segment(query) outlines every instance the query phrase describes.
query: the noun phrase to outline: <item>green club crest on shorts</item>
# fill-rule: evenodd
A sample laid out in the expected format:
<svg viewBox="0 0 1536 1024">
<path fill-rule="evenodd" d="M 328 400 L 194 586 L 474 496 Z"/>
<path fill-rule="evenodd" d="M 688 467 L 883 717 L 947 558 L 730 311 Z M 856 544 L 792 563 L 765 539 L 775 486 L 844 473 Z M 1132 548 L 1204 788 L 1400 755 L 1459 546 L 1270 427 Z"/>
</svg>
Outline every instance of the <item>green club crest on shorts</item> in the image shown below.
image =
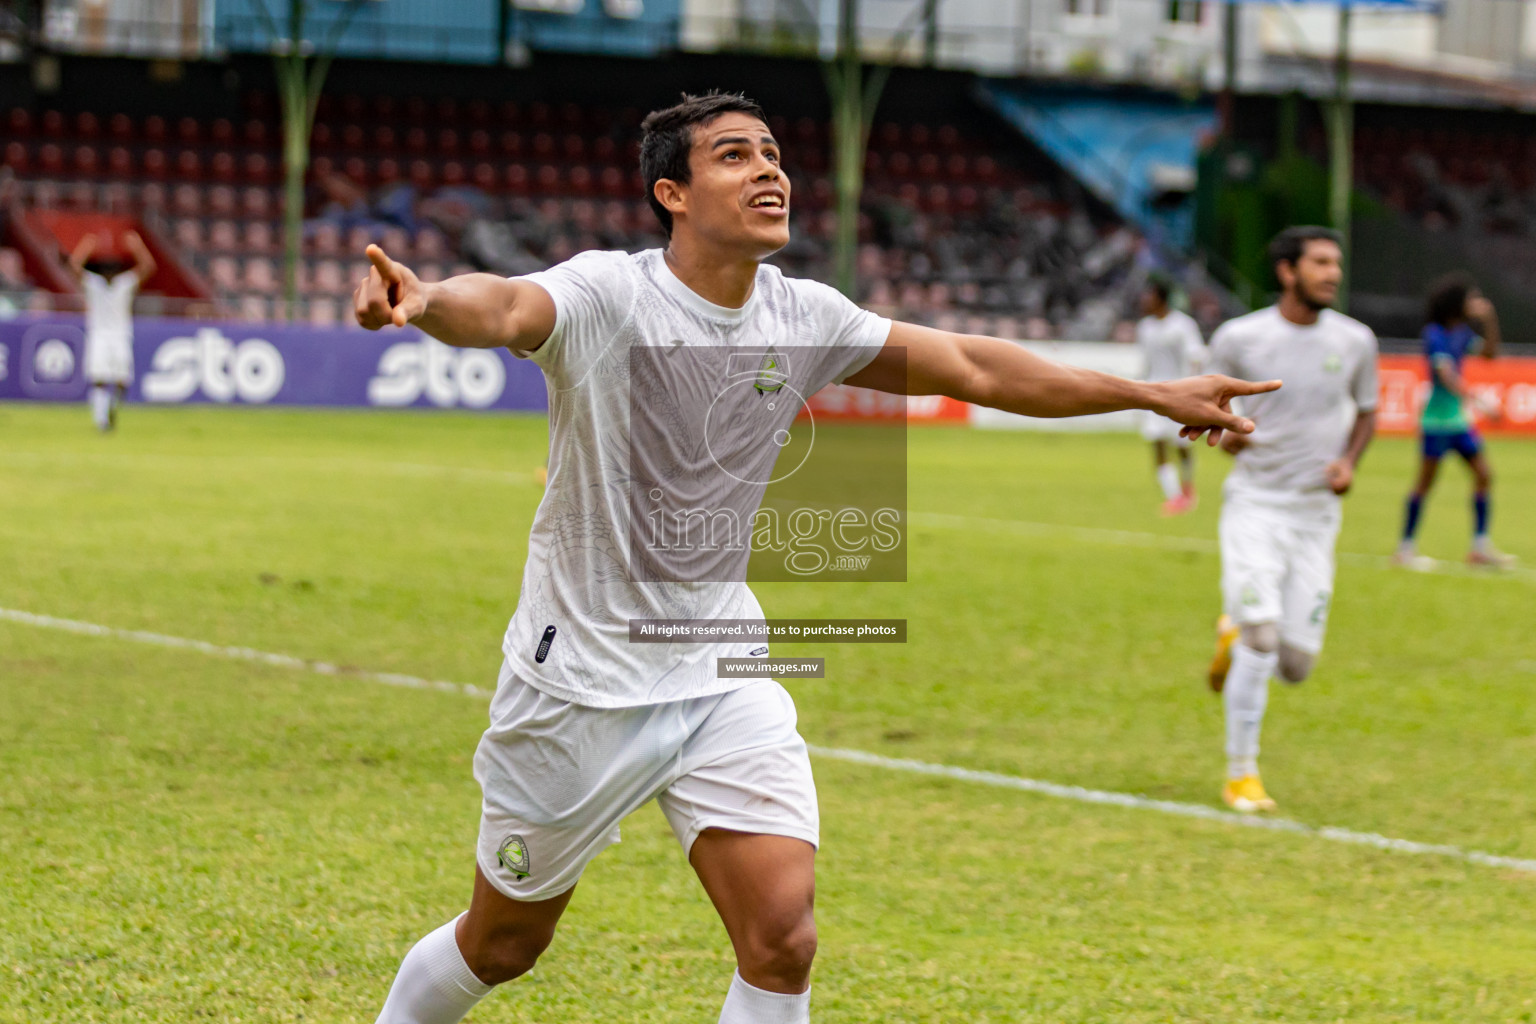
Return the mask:
<svg viewBox="0 0 1536 1024">
<path fill-rule="evenodd" d="M 511 872 L 520 879 L 528 877 L 531 869 L 528 849 L 524 838 L 514 834 L 506 837 L 501 843 L 497 853 L 498 863 L 506 870 Z"/>
</svg>

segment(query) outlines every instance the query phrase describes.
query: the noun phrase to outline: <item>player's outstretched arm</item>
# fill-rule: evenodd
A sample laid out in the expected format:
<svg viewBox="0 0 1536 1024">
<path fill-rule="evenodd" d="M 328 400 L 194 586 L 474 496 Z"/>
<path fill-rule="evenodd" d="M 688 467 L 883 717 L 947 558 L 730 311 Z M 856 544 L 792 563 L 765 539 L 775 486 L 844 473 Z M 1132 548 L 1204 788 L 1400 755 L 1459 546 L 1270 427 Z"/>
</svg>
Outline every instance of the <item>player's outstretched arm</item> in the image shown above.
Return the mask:
<svg viewBox="0 0 1536 1024">
<path fill-rule="evenodd" d="M 555 304 L 547 291 L 538 285 L 481 273 L 460 275 L 439 283 L 423 283 L 408 267 L 389 258 L 378 245 L 368 245 L 366 252 L 371 264 L 368 276 L 361 282 L 355 294 L 355 314 L 360 325 L 373 331 L 388 325 L 402 327 L 411 324 L 446 344 L 461 347 L 488 348 L 507 347 L 521 352 L 537 349 L 554 330 L 556 318 Z"/>
<path fill-rule="evenodd" d="M 972 403 L 1036 417 L 1066 417 L 1131 409 L 1148 409 L 1186 425 L 1184 434 L 1192 438 L 1209 431 L 1214 445 L 1224 429 L 1249 434 L 1253 422 L 1232 412 L 1231 398 L 1278 389 L 1280 381 L 1252 383 L 1217 375 L 1154 383 L 1130 380 L 1109 374 L 1064 365 L 1040 357 L 1013 343 L 983 336 L 961 335 L 900 322 L 893 324 L 884 349 L 868 366 L 848 378 L 846 383 L 899 394 L 941 394 Z"/>
</svg>

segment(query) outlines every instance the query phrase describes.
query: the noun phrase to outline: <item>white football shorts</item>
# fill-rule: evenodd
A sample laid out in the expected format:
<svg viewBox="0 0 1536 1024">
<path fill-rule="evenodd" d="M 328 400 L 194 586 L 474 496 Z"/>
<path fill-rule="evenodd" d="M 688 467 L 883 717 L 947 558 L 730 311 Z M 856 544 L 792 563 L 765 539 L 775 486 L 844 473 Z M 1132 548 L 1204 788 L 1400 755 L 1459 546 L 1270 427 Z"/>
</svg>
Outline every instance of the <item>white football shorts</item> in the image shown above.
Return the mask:
<svg viewBox="0 0 1536 1024">
<path fill-rule="evenodd" d="M 575 885 L 586 866 L 606 847 L 620 840 L 620 821 L 655 798 L 687 855 L 699 833 L 708 828 L 788 836 L 819 846 L 819 812 L 807 747 L 797 732 L 795 704 L 781 685 L 766 679 L 726 693 L 660 704 L 621 708 L 594 708 L 563 701 L 528 685 L 504 662 L 490 711 L 491 722 L 474 756 L 474 772 L 484 794 L 476 860 L 491 885 L 510 898 L 527 901 L 552 898 Z"/>
<path fill-rule="evenodd" d="M 131 338 L 122 335 L 97 333 L 89 336 L 85 348 L 83 363 L 84 376 L 91 384 L 130 384 L 134 375 L 134 364 Z"/>
<path fill-rule="evenodd" d="M 1141 415 L 1141 432 L 1144 439 L 1152 442 L 1161 441 L 1174 443 L 1180 447 L 1190 447 L 1191 441 L 1178 435 L 1183 426 L 1175 421 L 1144 409 Z"/>
<path fill-rule="evenodd" d="M 1322 650 L 1334 584 L 1336 543 L 1340 524 L 1339 515 L 1301 516 L 1245 501 L 1228 493 L 1221 512 L 1219 528 L 1224 608 L 1237 624 L 1276 623 L 1282 644 L 1316 656 Z"/>
</svg>

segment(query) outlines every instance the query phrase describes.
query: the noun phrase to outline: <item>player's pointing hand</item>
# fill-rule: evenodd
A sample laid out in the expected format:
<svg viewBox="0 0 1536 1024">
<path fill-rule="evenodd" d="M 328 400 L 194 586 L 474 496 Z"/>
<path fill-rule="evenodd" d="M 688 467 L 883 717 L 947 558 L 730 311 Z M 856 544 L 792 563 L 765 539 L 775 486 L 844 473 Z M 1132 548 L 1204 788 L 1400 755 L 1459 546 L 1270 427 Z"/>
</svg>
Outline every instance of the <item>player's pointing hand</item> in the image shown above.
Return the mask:
<svg viewBox="0 0 1536 1024">
<path fill-rule="evenodd" d="M 1233 412 L 1230 405 L 1232 398 L 1274 391 L 1281 387 L 1282 381 L 1249 382 L 1221 375 L 1207 375 L 1168 381 L 1158 385 L 1160 402 L 1153 410 L 1184 425 L 1180 436 L 1193 439 L 1207 433 L 1209 445 L 1215 446 L 1220 440 L 1224 430 L 1246 435 L 1254 430 L 1252 421 Z"/>
<path fill-rule="evenodd" d="M 377 244 L 369 244 L 365 251 L 371 263 L 368 275 L 360 284 L 355 294 L 355 314 L 360 325 L 370 330 L 376 330 L 386 325 L 405 326 L 422 315 L 427 306 L 425 286 L 409 268 L 393 260 Z"/>
</svg>

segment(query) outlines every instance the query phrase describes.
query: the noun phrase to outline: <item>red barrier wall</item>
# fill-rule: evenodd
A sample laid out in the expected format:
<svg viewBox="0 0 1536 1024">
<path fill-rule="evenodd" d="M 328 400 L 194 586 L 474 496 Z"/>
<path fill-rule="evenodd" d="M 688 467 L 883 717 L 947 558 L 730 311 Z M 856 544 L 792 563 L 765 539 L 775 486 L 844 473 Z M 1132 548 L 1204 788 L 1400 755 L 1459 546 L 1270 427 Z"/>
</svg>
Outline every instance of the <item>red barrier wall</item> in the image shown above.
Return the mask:
<svg viewBox="0 0 1536 1024">
<path fill-rule="evenodd" d="M 1503 411 L 1503 417 L 1491 422 L 1479 416 L 1475 419 L 1479 429 L 1491 433 L 1536 435 L 1536 358 L 1514 358 L 1486 359 L 1472 356 L 1463 363 L 1464 376 L 1475 392 L 1497 403 Z M 1403 434 L 1416 432 L 1420 413 L 1429 391 L 1427 361 L 1421 356 L 1386 355 L 1379 358 L 1381 395 L 1378 426 L 1381 432 Z"/>
</svg>

